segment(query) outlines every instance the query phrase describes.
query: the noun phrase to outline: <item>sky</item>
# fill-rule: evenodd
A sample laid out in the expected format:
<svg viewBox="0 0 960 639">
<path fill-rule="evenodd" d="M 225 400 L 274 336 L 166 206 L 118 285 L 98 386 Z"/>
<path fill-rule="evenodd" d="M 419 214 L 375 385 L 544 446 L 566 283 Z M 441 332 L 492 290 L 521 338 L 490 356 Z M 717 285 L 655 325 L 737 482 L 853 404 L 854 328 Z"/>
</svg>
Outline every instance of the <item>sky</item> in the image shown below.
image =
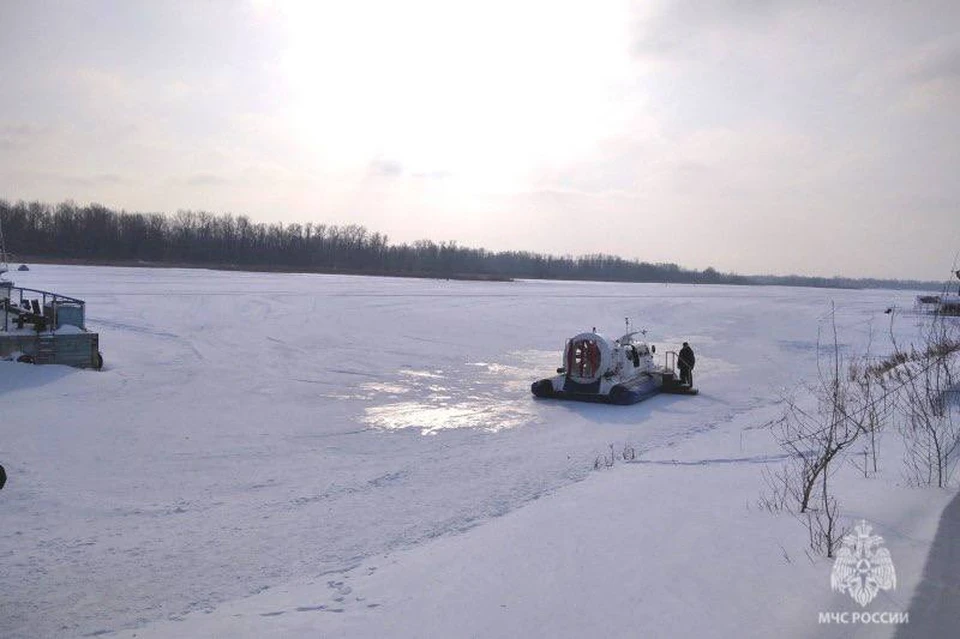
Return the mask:
<svg viewBox="0 0 960 639">
<path fill-rule="evenodd" d="M 960 7 L 955 0 L 814 2 L 807 0 L 590 0 L 403 0 L 76 1 L 1 0 L 0 198 L 102 204 L 131 211 L 172 212 L 187 209 L 247 215 L 257 221 L 360 223 L 400 243 L 426 238 L 497 250 L 530 250 L 561 255 L 599 253 L 746 274 L 790 274 L 944 280 L 960 261 Z"/>
</svg>

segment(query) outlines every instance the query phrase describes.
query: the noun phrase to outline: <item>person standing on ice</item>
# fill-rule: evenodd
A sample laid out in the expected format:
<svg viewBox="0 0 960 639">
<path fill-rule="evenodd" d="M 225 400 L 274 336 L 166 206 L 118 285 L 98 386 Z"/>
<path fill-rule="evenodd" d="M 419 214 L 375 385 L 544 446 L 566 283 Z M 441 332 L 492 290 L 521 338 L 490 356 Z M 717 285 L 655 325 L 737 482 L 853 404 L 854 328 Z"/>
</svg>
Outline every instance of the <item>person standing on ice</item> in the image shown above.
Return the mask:
<svg viewBox="0 0 960 639">
<path fill-rule="evenodd" d="M 678 356 L 678 364 L 680 375 L 680 382 L 687 385 L 692 386 L 692 371 L 695 365 L 695 356 L 693 351 L 687 342 L 684 342 Z"/>
</svg>

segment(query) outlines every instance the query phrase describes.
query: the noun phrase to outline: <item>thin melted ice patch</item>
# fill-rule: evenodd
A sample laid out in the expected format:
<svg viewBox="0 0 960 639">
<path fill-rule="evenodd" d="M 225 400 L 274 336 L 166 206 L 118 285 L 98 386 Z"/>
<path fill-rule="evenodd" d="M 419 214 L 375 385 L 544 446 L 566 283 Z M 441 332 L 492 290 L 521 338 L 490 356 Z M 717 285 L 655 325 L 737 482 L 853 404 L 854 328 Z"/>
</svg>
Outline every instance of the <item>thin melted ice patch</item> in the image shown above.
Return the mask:
<svg viewBox="0 0 960 639">
<path fill-rule="evenodd" d="M 491 401 L 479 401 L 443 402 L 436 404 L 417 402 L 404 402 L 369 408 L 366 413 L 366 420 L 371 426 L 391 430 L 410 428 L 417 428 L 425 435 L 435 434 L 441 431 L 451 429 L 471 428 L 494 432 L 523 425 L 531 421 L 534 416 L 533 412 L 516 405 L 497 405 Z"/>
<path fill-rule="evenodd" d="M 536 351 L 525 351 L 506 354 L 507 362 L 472 362 L 455 371 L 434 370 L 424 371 L 405 369 L 398 371 L 397 378 L 386 383 L 377 384 L 377 388 L 368 385 L 367 390 L 382 392 L 381 399 L 388 400 L 366 409 L 363 420 L 373 427 L 390 430 L 417 428 L 424 434 L 435 434 L 443 430 L 469 428 L 492 432 L 518 427 L 533 422 L 538 415 L 530 399 L 529 387 L 532 381 L 544 376 L 543 365 L 548 358 L 552 361 L 557 355 Z"/>
</svg>

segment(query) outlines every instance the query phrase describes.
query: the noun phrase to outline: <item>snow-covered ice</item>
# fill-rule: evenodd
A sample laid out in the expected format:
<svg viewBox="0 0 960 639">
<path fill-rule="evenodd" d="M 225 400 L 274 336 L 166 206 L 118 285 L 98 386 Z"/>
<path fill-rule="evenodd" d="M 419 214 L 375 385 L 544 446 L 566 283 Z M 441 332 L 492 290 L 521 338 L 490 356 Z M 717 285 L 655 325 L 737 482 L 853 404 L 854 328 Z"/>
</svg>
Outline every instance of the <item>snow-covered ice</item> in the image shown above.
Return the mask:
<svg viewBox="0 0 960 639">
<path fill-rule="evenodd" d="M 806 532 L 794 518 L 759 510 L 760 469 L 780 456 L 763 424 L 778 414 L 777 399 L 816 371 L 817 332 L 834 304 L 843 347 L 856 354 L 870 341 L 882 353 L 890 305 L 912 306 L 913 292 L 522 281 L 482 282 L 40 265 L 15 277 L 18 285 L 58 291 L 87 300 L 89 328 L 100 331 L 106 369 L 98 372 L 0 362 L 0 458 L 10 477 L 0 496 L 0 624 L 4 636 L 478 636 L 611 634 L 615 636 L 807 636 L 853 630 L 818 626 L 817 611 L 849 609 L 853 601 L 829 590 L 830 562 L 805 555 Z M 628 407 L 534 400 L 528 385 L 556 369 L 565 338 L 593 327 L 615 337 L 628 315 L 663 352 L 689 340 L 697 352 L 697 397 L 662 396 Z M 899 587 L 876 600 L 885 609 L 905 611 L 949 492 L 905 488 L 892 435 L 881 477 L 862 480 L 851 466 L 838 472 L 838 494 L 847 515 L 872 521 L 897 563 Z M 894 313 L 895 330 L 907 340 L 916 332 L 916 318 Z M 629 445 L 638 458 L 594 467 Z"/>
</svg>

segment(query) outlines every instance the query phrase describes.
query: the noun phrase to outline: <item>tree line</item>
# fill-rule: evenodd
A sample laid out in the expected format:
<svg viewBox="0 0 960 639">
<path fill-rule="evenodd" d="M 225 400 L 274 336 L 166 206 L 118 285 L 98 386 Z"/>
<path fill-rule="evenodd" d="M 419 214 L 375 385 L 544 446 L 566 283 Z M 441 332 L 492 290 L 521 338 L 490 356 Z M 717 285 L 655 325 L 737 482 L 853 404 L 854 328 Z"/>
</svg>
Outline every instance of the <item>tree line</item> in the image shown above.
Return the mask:
<svg viewBox="0 0 960 639">
<path fill-rule="evenodd" d="M 74 259 L 97 263 L 152 263 L 242 268 L 491 279 L 528 278 L 677 283 L 744 284 L 762 283 L 813 286 L 856 286 L 856 280 L 769 276 L 754 278 L 719 272 L 711 267 L 701 270 L 686 269 L 672 263 L 652 263 L 602 254 L 558 256 L 526 251 L 493 251 L 459 246 L 456 242 L 421 240 L 411 243 L 390 243 L 387 236 L 358 224 L 340 225 L 317 223 L 256 223 L 244 215 L 214 214 L 202 211 L 179 211 L 172 215 L 113 210 L 100 204 L 78 205 L 69 200 L 55 205 L 38 202 L 0 200 L 0 216 L 8 244 L 7 249 L 17 255 L 43 259 Z"/>
</svg>

